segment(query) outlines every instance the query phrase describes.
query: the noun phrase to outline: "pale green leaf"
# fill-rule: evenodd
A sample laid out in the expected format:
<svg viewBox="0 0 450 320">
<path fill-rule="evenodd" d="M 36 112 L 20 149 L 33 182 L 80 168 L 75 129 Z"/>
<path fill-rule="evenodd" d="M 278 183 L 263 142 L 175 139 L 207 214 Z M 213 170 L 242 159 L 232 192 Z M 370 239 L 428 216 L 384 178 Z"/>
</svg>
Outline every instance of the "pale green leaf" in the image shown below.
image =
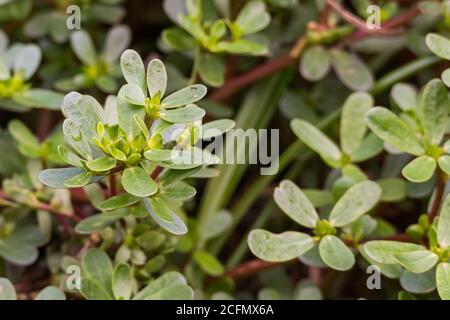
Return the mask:
<svg viewBox="0 0 450 320">
<path fill-rule="evenodd" d="M 175 92 L 163 99 L 161 107 L 167 109 L 176 108 L 182 106 L 188 105 L 200 100 L 205 96 L 207 92 L 207 88 L 205 86 L 198 84 L 192 85 Z"/>
<path fill-rule="evenodd" d="M 167 82 L 167 75 L 165 67 L 163 63 L 158 59 L 154 59 L 148 64 L 147 71 L 147 84 L 150 97 L 154 97 L 158 92 L 162 98 L 166 90 Z"/>
<path fill-rule="evenodd" d="M 96 214 L 84 219 L 78 223 L 75 229 L 78 233 L 83 234 L 88 234 L 99 231 L 103 230 L 108 226 L 112 224 L 120 219 L 124 217 L 128 214 L 127 210 L 117 210 L 108 212 Z"/>
<path fill-rule="evenodd" d="M 344 103 L 342 110 L 340 129 L 340 138 L 342 150 L 347 154 L 350 155 L 360 146 L 366 132 L 367 127 L 366 118 L 365 116 L 368 110 L 373 106 L 374 100 L 369 94 L 362 92 L 358 92 L 350 95 Z"/>
<path fill-rule="evenodd" d="M 132 271 L 129 265 L 123 263 L 115 266 L 113 273 L 112 280 L 112 288 L 114 295 L 117 300 L 128 300 L 131 298 L 133 286 Z"/>
<path fill-rule="evenodd" d="M 206 112 L 201 108 L 194 104 L 190 104 L 184 107 L 171 110 L 171 109 L 166 110 L 162 110 L 160 113 L 161 118 L 168 122 L 175 123 L 187 123 L 196 121 L 201 119 L 205 116 Z"/>
<path fill-rule="evenodd" d="M 129 206 L 138 202 L 142 199 L 139 197 L 134 196 L 128 193 L 124 193 L 119 195 L 111 197 L 107 199 L 99 204 L 99 208 L 103 210 L 112 210 Z"/>
<path fill-rule="evenodd" d="M 348 270 L 352 268 L 355 262 L 354 256 L 352 252 L 340 239 L 335 236 L 331 235 L 327 235 L 320 240 L 319 246 L 319 250 L 320 256 L 325 263 L 330 267 L 335 270 L 344 271 Z"/>
<path fill-rule="evenodd" d="M 84 255 L 82 259 L 82 271 L 83 277 L 85 277 L 96 283 L 99 287 L 103 289 L 109 296 L 113 296 L 111 280 L 112 279 L 113 269 L 111 261 L 107 254 L 102 250 L 98 248 L 90 248 Z M 82 283 L 84 282 L 82 278 Z"/>
<path fill-rule="evenodd" d="M 255 33 L 265 28 L 270 22 L 270 15 L 267 13 L 264 1 L 254 0 L 246 3 L 246 5 L 241 9 L 237 18 L 235 22 L 241 30 L 242 34 L 250 34 Z"/>
<path fill-rule="evenodd" d="M 417 91 L 412 85 L 405 83 L 398 83 L 393 86 L 391 92 L 391 96 L 394 102 L 404 111 L 410 110 L 414 110 L 418 104 L 417 97 Z"/>
<path fill-rule="evenodd" d="M 250 249 L 255 256 L 266 261 L 279 262 L 291 260 L 304 254 L 314 246 L 314 242 L 310 236 L 306 234 L 298 232 L 290 231 L 279 234 L 274 234 L 268 231 L 260 229 L 255 229 L 249 233 L 247 241 Z"/>
<path fill-rule="evenodd" d="M 91 170 L 97 172 L 104 172 L 109 170 L 115 167 L 117 162 L 117 160 L 113 158 L 109 157 L 101 157 L 96 159 L 87 161 L 86 166 Z"/>
<path fill-rule="evenodd" d="M 206 274 L 213 276 L 219 276 L 224 273 L 225 269 L 224 267 L 219 260 L 209 253 L 205 251 L 196 251 L 193 256 L 195 261 Z"/>
<path fill-rule="evenodd" d="M 146 208 L 148 212 L 157 224 L 164 229 L 173 234 L 177 235 L 181 235 L 187 233 L 187 227 L 186 225 L 181 218 L 176 215 L 173 211 L 170 211 L 172 218 L 173 222 L 171 223 L 161 219 L 155 211 L 152 206 L 152 202 L 148 199 L 144 199 L 144 203 Z"/>
<path fill-rule="evenodd" d="M 0 301 L 7 300 L 16 300 L 17 298 L 15 289 L 12 283 L 6 278 L 0 278 Z"/>
<path fill-rule="evenodd" d="M 400 150 L 417 156 L 423 155 L 425 151 L 420 140 L 412 129 L 403 121 L 388 109 L 380 107 L 375 107 L 368 111 L 367 115 L 368 125 L 373 132 L 382 139 Z"/>
<path fill-rule="evenodd" d="M 425 249 L 423 246 L 411 243 L 386 240 L 373 240 L 375 241 L 370 241 L 364 244 L 364 249 L 368 256 L 374 260 L 379 263 L 388 264 L 394 264 L 398 263 L 395 257 L 396 254 L 406 253 L 409 252 L 420 251 Z"/>
<path fill-rule="evenodd" d="M 66 300 L 65 294 L 58 287 L 52 286 L 48 286 L 42 290 L 36 295 L 35 300 L 47 300 L 51 301 L 60 300 Z"/>
<path fill-rule="evenodd" d="M 147 174 L 145 170 L 140 167 L 130 167 L 125 169 L 122 175 L 122 185 L 127 192 L 135 196 L 140 197 L 147 197 L 157 192 L 158 187 L 154 180 Z"/>
<path fill-rule="evenodd" d="M 450 195 L 448 195 L 445 199 L 440 210 L 440 212 L 438 220 L 437 231 L 437 239 L 439 244 L 441 248 L 446 248 L 450 247 Z"/>
<path fill-rule="evenodd" d="M 373 76 L 371 72 L 365 64 L 356 56 L 352 54 L 334 48 L 331 52 L 331 59 L 332 65 L 337 75 L 342 82 L 344 84 L 349 88 L 356 91 L 359 90 L 363 91 L 368 90 L 373 86 Z"/>
<path fill-rule="evenodd" d="M 337 202 L 331 212 L 329 218 L 330 222 L 333 226 L 340 227 L 344 226 L 353 222 L 365 213 L 372 209 L 380 199 L 381 193 L 381 189 L 378 184 L 372 181 L 363 181 L 353 186 L 348 190 L 345 193 Z"/>
<path fill-rule="evenodd" d="M 312 204 L 301 190 L 292 182 L 288 180 L 283 180 L 274 192 L 274 199 L 278 206 L 292 219 L 300 225 L 310 228 L 314 228 L 319 218 L 317 213 Z"/>
<path fill-rule="evenodd" d="M 72 48 L 77 57 L 86 65 L 95 65 L 97 62 L 97 56 L 95 48 L 92 40 L 90 36 L 86 31 L 82 30 L 78 30 L 71 33 L 70 40 Z"/>
<path fill-rule="evenodd" d="M 425 40 L 428 47 L 434 54 L 441 58 L 448 60 L 450 60 L 450 41 L 444 37 L 440 35 L 434 33 L 430 33 L 426 36 Z"/>
<path fill-rule="evenodd" d="M 434 267 L 440 258 L 434 253 L 430 251 L 426 250 L 421 250 L 419 251 L 414 251 L 408 252 L 398 253 L 394 255 L 395 259 L 404 267 L 408 270 L 414 273 L 422 273 Z"/>
<path fill-rule="evenodd" d="M 330 68 L 330 57 L 327 50 L 323 46 L 319 45 L 315 45 L 306 49 L 301 58 L 300 63 L 300 72 L 303 77 L 308 80 L 312 81 L 316 81 L 320 80 L 325 77 L 328 72 Z"/>
<path fill-rule="evenodd" d="M 440 168 L 441 169 L 448 175 L 450 175 L 450 156 L 448 155 L 443 155 L 438 158 L 438 164 Z"/>
<path fill-rule="evenodd" d="M 424 182 L 430 179 L 435 171 L 436 167 L 436 160 L 429 156 L 424 155 L 416 158 L 405 166 L 402 171 L 403 176 L 407 178 L 410 181 L 417 183 Z"/>
<path fill-rule="evenodd" d="M 436 282 L 438 293 L 442 300 L 450 300 L 450 264 L 448 263 L 441 263 L 437 266 L 436 273 Z"/>
<path fill-rule="evenodd" d="M 334 142 L 321 132 L 318 128 L 306 121 L 299 119 L 295 119 L 291 121 L 291 128 L 298 138 L 310 148 L 319 154 L 325 161 L 328 160 L 334 162 L 339 162 L 342 156 L 341 152 Z"/>
<path fill-rule="evenodd" d="M 146 81 L 145 70 L 143 62 L 141 58 L 137 52 L 130 49 L 126 49 L 122 54 L 120 60 L 121 67 L 123 75 L 126 80 L 129 84 L 134 84 L 141 88 L 144 93 L 147 89 L 146 86 Z"/>
<path fill-rule="evenodd" d="M 447 125 L 448 113 L 450 109 L 450 106 L 447 95 L 447 89 L 441 80 L 433 79 L 424 87 L 419 106 L 418 112 L 424 132 L 424 136 L 430 144 L 437 145 L 439 144 L 445 132 Z"/>
<path fill-rule="evenodd" d="M 25 80 L 30 79 L 37 69 L 41 61 L 41 57 L 42 55 L 39 46 L 34 44 L 30 44 L 23 47 L 15 58 L 14 65 L 14 72 L 22 74 Z"/>
</svg>

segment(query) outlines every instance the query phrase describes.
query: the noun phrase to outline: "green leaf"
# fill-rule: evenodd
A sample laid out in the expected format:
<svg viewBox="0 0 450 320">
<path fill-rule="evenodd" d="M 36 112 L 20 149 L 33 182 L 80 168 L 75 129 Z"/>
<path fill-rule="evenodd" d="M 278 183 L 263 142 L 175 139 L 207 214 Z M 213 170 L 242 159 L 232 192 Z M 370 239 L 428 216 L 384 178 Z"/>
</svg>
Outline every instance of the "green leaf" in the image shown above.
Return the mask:
<svg viewBox="0 0 450 320">
<path fill-rule="evenodd" d="M 82 271 L 83 277 L 85 277 L 94 283 L 108 294 L 112 298 L 113 296 L 111 278 L 112 280 L 113 268 L 110 259 L 106 253 L 102 250 L 98 248 L 90 248 L 84 255 L 82 259 Z M 82 282 L 81 292 L 83 293 L 84 278 Z"/>
<path fill-rule="evenodd" d="M 225 270 L 224 266 L 223 266 L 219 260 L 212 255 L 205 251 L 196 251 L 194 254 L 194 258 L 195 262 L 199 265 L 201 269 L 209 275 L 214 276 L 219 276 L 223 274 Z"/>
<path fill-rule="evenodd" d="M 48 286 L 39 292 L 35 298 L 35 300 L 47 300 L 51 301 L 60 300 L 66 300 L 65 294 L 58 287 L 52 286 Z"/>
<path fill-rule="evenodd" d="M 164 274 L 158 278 L 152 281 L 144 288 L 134 296 L 133 300 L 189 300 L 193 298 L 194 294 L 193 290 L 188 286 L 186 281 L 182 274 L 175 272 L 171 271 Z"/>
<path fill-rule="evenodd" d="M 262 229 L 255 229 L 249 232 L 247 241 L 250 249 L 253 254 L 262 260 L 274 262 L 279 262 L 291 260 L 302 255 L 311 249 L 314 245 L 313 239 L 309 235 L 299 232 L 289 231 L 279 234 L 275 234 Z"/>
<path fill-rule="evenodd" d="M 397 178 L 386 178 L 377 181 L 378 185 L 381 187 L 382 191 L 380 201 L 385 202 L 396 202 L 400 201 L 404 199 L 406 195 L 406 184 L 404 180 Z"/>
<path fill-rule="evenodd" d="M 138 202 L 143 199 L 139 197 L 134 196 L 128 193 L 124 193 L 119 195 L 111 197 L 107 199 L 99 204 L 99 208 L 103 210 L 112 210 L 127 207 Z"/>
<path fill-rule="evenodd" d="M 187 52 L 195 50 L 195 40 L 187 32 L 180 28 L 176 27 L 172 27 L 170 28 L 164 29 L 161 35 L 161 38 L 165 44 L 174 49 L 178 51 L 183 51 Z"/>
<path fill-rule="evenodd" d="M 340 227 L 350 224 L 356 220 L 365 213 L 372 209 L 380 199 L 381 193 L 381 189 L 376 182 L 369 181 L 363 181 L 353 186 L 348 190 L 345 193 L 338 201 L 332 210 L 329 217 L 330 222 L 333 226 Z"/>
<path fill-rule="evenodd" d="M 148 64 L 147 71 L 147 82 L 148 90 L 150 94 L 150 97 L 154 97 L 159 91 L 161 97 L 163 96 L 166 90 L 167 80 L 167 75 L 165 67 L 163 63 L 158 59 L 154 59 Z"/>
<path fill-rule="evenodd" d="M 450 87 L 450 68 L 449 68 L 445 70 L 441 73 L 441 79 L 447 87 Z"/>
<path fill-rule="evenodd" d="M 75 122 L 70 119 L 66 119 L 63 123 L 63 129 L 64 139 L 67 145 L 77 152 L 82 158 L 87 159 L 92 158 L 92 151 L 91 146 L 88 141 L 85 135 L 75 123 Z"/>
<path fill-rule="evenodd" d="M 434 267 L 440 258 L 434 253 L 430 251 L 426 250 L 421 250 L 419 251 L 414 251 L 394 254 L 395 259 L 404 267 L 408 270 L 414 273 L 422 273 Z"/>
<path fill-rule="evenodd" d="M 201 108 L 194 104 L 190 104 L 185 107 L 179 108 L 172 110 L 162 110 L 160 113 L 161 118 L 168 122 L 175 123 L 187 123 L 196 121 L 201 119 L 205 116 L 206 112 Z"/>
<path fill-rule="evenodd" d="M 144 199 L 144 203 L 146 208 L 148 212 L 157 224 L 164 229 L 173 234 L 177 235 L 181 235 L 187 233 L 187 227 L 185 223 L 172 211 L 169 212 L 171 213 L 173 222 L 170 223 L 164 220 L 162 220 L 153 208 L 152 203 L 149 199 Z"/>
<path fill-rule="evenodd" d="M 81 286 L 80 291 L 83 296 L 88 300 L 113 300 L 113 296 L 109 293 L 96 282 L 93 279 L 82 276 L 81 279 Z"/>
<path fill-rule="evenodd" d="M 0 278 L 0 301 L 7 300 L 16 300 L 17 298 L 15 289 L 12 283 L 6 278 Z"/>
<path fill-rule="evenodd" d="M 60 110 L 63 102 L 63 95 L 59 93 L 50 90 L 44 89 L 31 89 L 24 92 L 19 95 L 14 96 L 14 101 L 22 105 L 27 107 L 44 108 L 52 110 Z"/>
<path fill-rule="evenodd" d="M 335 236 L 331 235 L 327 235 L 320 240 L 319 246 L 319 250 L 320 256 L 325 263 L 330 267 L 335 270 L 344 271 L 348 270 L 352 268 L 355 262 L 354 256 L 352 252 L 340 239 Z"/>
<path fill-rule="evenodd" d="M 159 219 L 163 221 L 171 224 L 174 223 L 173 215 L 171 213 L 170 209 L 164 201 L 164 200 L 159 197 L 154 196 L 149 199 L 154 213 L 155 214 L 157 215 Z"/>
<path fill-rule="evenodd" d="M 14 73 L 22 73 L 24 80 L 30 79 L 37 69 L 40 63 L 42 54 L 40 49 L 38 45 L 33 44 L 29 44 L 24 46 L 20 51 L 15 59 L 14 64 Z"/>
<path fill-rule="evenodd" d="M 291 128 L 298 138 L 310 148 L 320 155 L 327 163 L 335 164 L 337 167 L 337 163 L 341 160 L 342 155 L 341 152 L 334 142 L 321 132 L 318 128 L 306 121 L 299 119 L 295 119 L 291 121 Z"/>
<path fill-rule="evenodd" d="M 106 36 L 104 47 L 102 53 L 103 58 L 108 62 L 111 63 L 115 62 L 120 56 L 124 50 L 128 47 L 131 41 L 131 31 L 129 27 L 125 25 L 119 25 L 112 27 L 108 32 Z"/>
<path fill-rule="evenodd" d="M 406 270 L 401 274 L 400 281 L 401 286 L 408 292 L 417 293 L 429 293 L 435 290 L 436 286 L 436 268 L 433 268 L 423 273 L 417 274 Z"/>
<path fill-rule="evenodd" d="M 440 168 L 442 170 L 448 175 L 450 175 L 450 156 L 448 155 L 442 155 L 444 156 L 440 156 L 437 161 Z"/>
<path fill-rule="evenodd" d="M 143 62 L 141 58 L 137 52 L 133 50 L 127 48 L 122 54 L 120 60 L 121 69 L 124 77 L 129 84 L 134 84 L 141 88 L 144 93 L 147 91 L 146 84 L 145 70 Z"/>
<path fill-rule="evenodd" d="M 140 167 L 129 167 L 124 170 L 122 177 L 122 185 L 127 192 L 135 196 L 140 197 L 147 197 L 152 195 L 158 191 L 158 187 L 154 180 L 147 174 L 145 170 Z"/>
<path fill-rule="evenodd" d="M 450 300 L 450 264 L 442 262 L 437 266 L 436 273 L 436 281 L 438 293 L 442 300 Z"/>
<path fill-rule="evenodd" d="M 425 40 L 428 47 L 434 54 L 441 58 L 448 60 L 450 60 L 450 41 L 444 37 L 440 35 L 434 33 L 430 33 L 426 36 Z"/>
<path fill-rule="evenodd" d="M 50 187 L 58 189 L 63 189 L 67 188 L 65 184 L 66 180 L 73 178 L 85 172 L 83 169 L 70 167 L 68 168 L 61 168 L 47 169 L 40 172 L 39 177 L 39 181 L 44 184 Z M 102 176 L 94 176 L 90 179 L 89 183 L 93 183 L 98 181 L 102 179 Z"/>
<path fill-rule="evenodd" d="M 265 28 L 269 25 L 270 21 L 270 15 L 266 11 L 266 7 L 263 1 L 249 1 L 241 10 L 235 22 L 239 27 L 241 36 L 242 35 L 255 33 Z"/>
<path fill-rule="evenodd" d="M 131 298 L 133 285 L 132 278 L 132 271 L 129 265 L 123 263 L 115 266 L 112 278 L 112 288 L 114 295 L 117 300 L 128 300 Z"/>
<path fill-rule="evenodd" d="M 182 89 L 175 92 L 163 99 L 161 107 L 167 109 L 175 108 L 193 103 L 200 100 L 207 94 L 207 89 L 204 85 L 196 84 Z"/>
<path fill-rule="evenodd" d="M 40 144 L 32 132 L 19 120 L 13 118 L 8 124 L 8 130 L 16 141 L 28 149 L 36 150 L 37 153 L 40 149 Z"/>
<path fill-rule="evenodd" d="M 69 178 L 64 181 L 64 186 L 67 188 L 75 188 L 82 187 L 88 184 L 89 184 L 90 181 L 92 177 L 92 173 L 90 172 L 83 172 L 73 177 Z"/>
<path fill-rule="evenodd" d="M 177 182 L 160 190 L 161 193 L 165 198 L 184 201 L 188 200 L 194 197 L 196 193 L 196 189 L 188 184 L 183 182 Z"/>
<path fill-rule="evenodd" d="M 235 124 L 236 123 L 232 120 L 228 119 L 222 119 L 218 120 L 214 120 L 202 125 L 202 128 L 201 139 L 207 141 L 214 137 L 221 135 L 231 129 L 234 128 Z"/>
<path fill-rule="evenodd" d="M 433 79 L 424 87 L 419 106 L 418 112 L 424 132 L 425 139 L 430 143 L 437 146 L 441 141 L 446 129 L 449 110 L 450 106 L 447 95 L 447 89 L 441 80 Z"/>
<path fill-rule="evenodd" d="M 349 155 L 353 154 L 354 151 L 358 149 L 366 133 L 367 125 L 365 116 L 367 112 L 373 105 L 374 100 L 369 94 L 362 92 L 358 92 L 350 95 L 346 100 L 343 106 L 342 111 L 340 129 L 340 139 L 343 152 Z"/>
<path fill-rule="evenodd" d="M 97 62 L 97 56 L 95 48 L 91 38 L 89 34 L 86 31 L 80 30 L 79 31 L 75 31 L 71 33 L 70 40 L 72 48 L 75 54 L 84 64 L 89 65 L 95 65 Z"/>
<path fill-rule="evenodd" d="M 0 81 L 2 81 L 10 79 L 11 75 L 8 65 L 4 62 L 2 58 L 0 58 Z"/>
<path fill-rule="evenodd" d="M 117 163 L 117 160 L 113 158 L 109 157 L 101 157 L 96 159 L 87 161 L 86 166 L 91 170 L 97 172 L 104 172 L 109 170 L 115 167 Z"/>
<path fill-rule="evenodd" d="M 218 213 L 209 217 L 205 222 L 200 225 L 200 230 L 199 234 L 201 239 L 205 241 L 212 239 L 218 236 L 224 232 L 232 223 L 233 219 L 231 213 L 225 210 L 223 210 Z"/>
<path fill-rule="evenodd" d="M 140 134 L 141 130 L 134 119 L 134 117 L 139 117 L 144 120 L 145 114 L 145 110 L 142 106 L 134 105 L 128 102 L 125 96 L 128 89 L 124 85 L 119 91 L 117 98 L 117 110 L 118 122 L 120 127 L 126 134 L 128 138 L 133 138 Z"/>
<path fill-rule="evenodd" d="M 418 183 L 428 181 L 432 176 L 435 171 L 436 167 L 436 160 L 429 156 L 424 155 L 416 158 L 405 166 L 402 170 L 402 175 L 410 181 Z"/>
<path fill-rule="evenodd" d="M 96 128 L 98 123 L 103 121 L 103 107 L 98 103 L 96 99 L 88 95 L 82 95 L 76 92 L 71 92 L 64 97 L 62 108 L 63 113 L 68 119 L 72 120 L 75 124 L 82 132 L 85 137 L 90 141 L 97 136 Z"/>
<path fill-rule="evenodd" d="M 412 85 L 404 83 L 398 83 L 393 86 L 391 92 L 391 96 L 393 100 L 403 111 L 414 110 L 418 104 L 417 99 L 417 91 Z"/>
<path fill-rule="evenodd" d="M 117 210 L 93 215 L 85 219 L 78 223 L 75 229 L 78 233 L 83 234 L 88 234 L 99 231 L 103 230 L 108 226 L 112 224 L 120 219 L 125 217 L 129 213 L 126 209 L 124 210 Z"/>
<path fill-rule="evenodd" d="M 209 52 L 202 52 L 199 60 L 198 71 L 203 81 L 208 84 L 215 87 L 219 87 L 223 85 L 225 76 L 225 63 L 223 59 L 220 55 L 208 53 Z"/>
<path fill-rule="evenodd" d="M 394 264 L 398 263 L 395 257 L 396 254 L 406 253 L 409 252 L 420 251 L 425 249 L 423 246 L 411 243 L 386 240 L 373 240 L 375 241 L 370 241 L 364 244 L 364 249 L 368 256 L 372 259 L 379 263 L 388 264 Z"/>
<path fill-rule="evenodd" d="M 373 132 L 380 138 L 402 151 L 418 156 L 423 155 L 425 151 L 420 140 L 412 129 L 403 121 L 392 112 L 390 110 L 380 107 L 375 107 L 368 111 L 367 114 L 368 125 Z"/>
<path fill-rule="evenodd" d="M 311 203 L 302 191 L 292 182 L 288 180 L 283 180 L 274 192 L 274 199 L 277 204 L 283 211 L 287 215 L 296 222 L 301 225 L 310 228 L 314 228 L 319 218 L 318 214 Z"/>
<path fill-rule="evenodd" d="M 144 152 L 144 157 L 149 160 L 154 162 L 169 161 L 173 159 L 177 154 L 177 152 L 173 150 L 169 150 L 155 149 L 156 150 L 151 150 Z"/>
<path fill-rule="evenodd" d="M 135 84 L 131 83 L 127 84 L 125 84 L 121 89 L 122 92 L 123 90 L 123 96 L 127 102 L 133 105 L 144 106 L 145 104 L 145 95 L 141 88 Z"/>
<path fill-rule="evenodd" d="M 317 81 L 323 79 L 329 71 L 330 67 L 330 57 L 327 50 L 323 46 L 319 45 L 313 45 L 315 46 L 308 47 L 303 54 L 300 63 L 300 72 L 303 77 L 308 80 L 313 81 Z"/>
<path fill-rule="evenodd" d="M 437 239 L 439 244 L 441 248 L 445 248 L 450 247 L 450 195 L 448 195 L 445 199 L 440 210 L 439 219 L 438 217 L 437 234 Z"/>
<path fill-rule="evenodd" d="M 337 49 L 333 49 L 330 51 L 331 55 L 331 62 L 334 69 L 338 77 L 344 85 L 353 90 L 358 91 L 365 91 L 370 89 L 373 85 L 373 76 L 371 72 L 363 62 L 359 58 L 352 54 Z"/>
</svg>

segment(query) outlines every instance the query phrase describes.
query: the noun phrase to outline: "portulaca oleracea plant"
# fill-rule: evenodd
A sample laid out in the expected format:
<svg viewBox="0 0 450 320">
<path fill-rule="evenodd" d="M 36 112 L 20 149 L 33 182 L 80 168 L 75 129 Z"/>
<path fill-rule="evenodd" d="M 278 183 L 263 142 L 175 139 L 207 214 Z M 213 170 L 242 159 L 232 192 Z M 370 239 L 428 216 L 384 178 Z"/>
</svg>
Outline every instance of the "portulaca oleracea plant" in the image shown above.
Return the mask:
<svg viewBox="0 0 450 320">
<path fill-rule="evenodd" d="M 186 0 L 130 1 L 125 0 L 65 1 L 0 1 L 0 300 L 227 300 L 238 299 L 279 300 L 361 299 L 450 300 L 450 68 L 450 9 L 447 1 L 398 2 L 286 0 Z M 376 4 L 379 11 L 369 14 Z"/>
</svg>

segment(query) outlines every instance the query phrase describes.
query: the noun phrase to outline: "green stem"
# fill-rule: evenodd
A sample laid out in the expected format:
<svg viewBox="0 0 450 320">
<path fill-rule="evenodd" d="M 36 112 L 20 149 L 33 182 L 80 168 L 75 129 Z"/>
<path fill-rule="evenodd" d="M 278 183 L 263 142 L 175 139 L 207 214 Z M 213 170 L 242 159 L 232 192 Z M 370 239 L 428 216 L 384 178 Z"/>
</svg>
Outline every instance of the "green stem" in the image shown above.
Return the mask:
<svg viewBox="0 0 450 320">
<path fill-rule="evenodd" d="M 195 53 L 194 58 L 193 65 L 190 78 L 189 81 L 189 85 L 192 85 L 196 83 L 197 81 L 197 77 L 198 73 L 199 63 L 201 52 L 201 47 L 200 43 L 197 43 L 195 49 Z"/>
<path fill-rule="evenodd" d="M 377 81 L 370 92 L 374 95 L 378 95 L 387 89 L 392 85 L 397 82 L 405 79 L 409 77 L 419 71 L 435 64 L 442 60 L 435 56 L 428 56 L 415 60 L 400 67 L 388 73 Z"/>
</svg>

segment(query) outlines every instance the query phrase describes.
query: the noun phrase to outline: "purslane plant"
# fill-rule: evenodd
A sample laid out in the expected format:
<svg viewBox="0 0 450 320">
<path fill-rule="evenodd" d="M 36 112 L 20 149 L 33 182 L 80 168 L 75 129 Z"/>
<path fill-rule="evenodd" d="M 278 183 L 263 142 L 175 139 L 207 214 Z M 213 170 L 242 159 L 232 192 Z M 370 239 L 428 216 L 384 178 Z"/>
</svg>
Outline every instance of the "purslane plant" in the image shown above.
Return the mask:
<svg viewBox="0 0 450 320">
<path fill-rule="evenodd" d="M 259 41 L 252 40 L 250 36 L 255 34 L 267 27 L 270 22 L 270 16 L 263 1 L 255 0 L 247 2 L 233 21 L 228 18 L 219 18 L 216 10 L 211 2 L 199 0 L 189 0 L 182 4 L 178 1 L 165 0 L 164 5 L 167 15 L 180 27 L 172 27 L 162 31 L 162 43 L 171 49 L 186 52 L 194 52 L 195 68 L 204 82 L 212 86 L 220 86 L 224 83 L 225 69 L 225 60 L 221 54 L 226 53 L 244 55 L 264 55 L 268 54 L 268 48 Z"/>
<path fill-rule="evenodd" d="M 81 187 L 101 180 L 110 175 L 110 183 L 115 184 L 116 174 L 120 173 L 120 182 L 126 192 L 108 199 L 99 206 L 105 210 L 114 210 L 142 202 L 154 220 L 163 228 L 175 234 L 184 234 L 187 230 L 186 225 L 170 208 L 193 196 L 196 190 L 192 187 L 172 188 L 176 182 L 192 175 L 200 170 L 203 166 L 217 163 L 219 159 L 214 155 L 195 146 L 199 138 L 199 126 L 192 123 L 203 118 L 206 112 L 193 103 L 201 99 L 206 93 L 206 88 L 201 85 L 194 85 L 180 90 L 162 99 L 166 90 L 167 75 L 163 63 L 158 60 L 151 61 L 146 72 L 142 61 L 136 51 L 128 50 L 122 54 L 121 61 L 122 71 L 128 83 L 121 88 L 117 97 L 117 109 L 104 110 L 93 97 L 73 92 L 66 96 L 61 109 L 67 118 L 63 125 L 64 136 L 66 144 L 59 147 L 59 155 L 73 167 L 43 170 L 39 177 L 44 184 L 54 188 L 70 188 Z M 214 129 L 216 123 L 218 128 L 209 138 L 221 134 L 232 127 L 233 123 L 223 128 L 223 121 L 211 122 L 209 129 Z M 158 175 L 158 168 L 165 168 L 162 173 Z"/>
<path fill-rule="evenodd" d="M 103 49 L 101 53 L 97 53 L 92 39 L 88 33 L 82 30 L 73 32 L 70 36 L 70 41 L 72 49 L 77 58 L 83 63 L 82 72 L 77 74 L 70 78 L 60 80 L 55 83 L 55 87 L 61 90 L 67 91 L 88 88 L 94 86 L 107 93 L 116 93 L 118 86 L 116 78 L 120 77 L 120 72 L 118 60 L 123 51 L 127 48 L 131 40 L 131 31 L 126 25 L 119 25 L 110 29 L 106 36 Z"/>
<path fill-rule="evenodd" d="M 431 288 L 436 287 L 441 299 L 450 300 L 450 293 L 449 289 L 450 281 L 450 202 L 450 196 L 447 196 L 443 204 L 438 218 L 428 228 L 426 236 L 427 245 L 384 240 L 374 241 L 369 241 L 363 245 L 365 253 L 376 262 L 385 265 L 393 265 L 398 264 L 402 266 L 417 277 L 422 277 L 431 281 Z"/>
<path fill-rule="evenodd" d="M 37 70 L 41 61 L 41 50 L 38 45 L 30 44 L 23 44 L 17 43 L 8 48 L 3 51 L 0 50 L 0 106 L 5 109 L 18 112 L 28 111 L 31 108 L 38 108 L 59 109 L 62 101 L 63 95 L 46 89 L 36 88 L 32 88 L 30 80 Z"/>
<path fill-rule="evenodd" d="M 248 239 L 250 250 L 258 257 L 264 260 L 276 262 L 286 261 L 299 257 L 318 246 L 320 257 L 326 265 L 336 270 L 344 271 L 352 268 L 355 262 L 354 254 L 340 238 L 344 233 L 337 228 L 344 228 L 356 222 L 376 205 L 381 195 L 381 188 L 373 181 L 364 181 L 354 185 L 344 193 L 340 199 L 336 202 L 327 219 L 321 219 L 311 203 L 302 191 L 291 181 L 283 181 L 274 193 L 275 202 L 287 215 L 297 223 L 313 231 L 313 236 L 295 231 L 289 231 L 277 235 L 263 229 L 251 230 Z M 361 237 L 364 230 L 359 229 L 360 234 L 355 233 L 353 237 Z M 360 220 L 361 225 L 364 226 L 364 221 Z"/>
</svg>

